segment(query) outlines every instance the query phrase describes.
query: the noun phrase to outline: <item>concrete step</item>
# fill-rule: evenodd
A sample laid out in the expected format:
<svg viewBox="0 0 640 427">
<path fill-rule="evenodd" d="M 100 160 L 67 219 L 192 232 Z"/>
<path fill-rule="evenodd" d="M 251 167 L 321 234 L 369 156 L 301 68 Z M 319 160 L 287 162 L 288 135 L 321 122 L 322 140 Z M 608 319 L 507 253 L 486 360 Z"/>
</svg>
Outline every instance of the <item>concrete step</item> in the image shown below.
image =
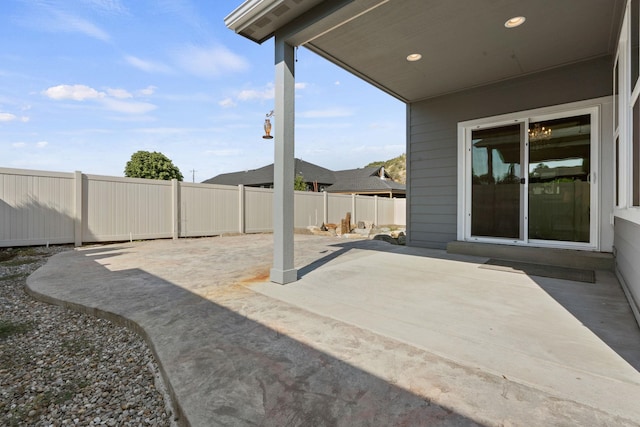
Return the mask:
<svg viewBox="0 0 640 427">
<path fill-rule="evenodd" d="M 563 249 L 519 246 L 459 241 L 452 241 L 447 246 L 447 253 L 469 255 L 490 258 L 564 267 L 594 270 L 614 270 L 614 256 L 610 253 Z"/>
</svg>

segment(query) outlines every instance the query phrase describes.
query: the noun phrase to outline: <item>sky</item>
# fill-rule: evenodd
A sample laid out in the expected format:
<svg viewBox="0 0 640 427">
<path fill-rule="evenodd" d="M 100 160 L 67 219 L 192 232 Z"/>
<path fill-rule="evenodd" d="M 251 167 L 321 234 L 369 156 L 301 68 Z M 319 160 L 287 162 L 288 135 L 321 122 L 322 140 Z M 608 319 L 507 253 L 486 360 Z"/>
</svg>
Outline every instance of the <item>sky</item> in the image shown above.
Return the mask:
<svg viewBox="0 0 640 427">
<path fill-rule="evenodd" d="M 2 0 L 0 4 L 0 167 L 122 176 L 127 161 L 137 150 L 158 151 L 170 158 L 188 181 L 200 182 L 219 174 L 257 168 L 273 162 L 273 140 L 262 140 L 264 116 L 274 108 L 274 75 L 273 40 L 258 45 L 226 28 L 223 19 L 243 2 L 237 0 Z M 357 168 L 374 161 L 390 159 L 405 152 L 405 104 L 386 94 L 302 47 L 297 50 L 295 110 L 296 114 L 295 157 L 334 170 Z"/>
</svg>

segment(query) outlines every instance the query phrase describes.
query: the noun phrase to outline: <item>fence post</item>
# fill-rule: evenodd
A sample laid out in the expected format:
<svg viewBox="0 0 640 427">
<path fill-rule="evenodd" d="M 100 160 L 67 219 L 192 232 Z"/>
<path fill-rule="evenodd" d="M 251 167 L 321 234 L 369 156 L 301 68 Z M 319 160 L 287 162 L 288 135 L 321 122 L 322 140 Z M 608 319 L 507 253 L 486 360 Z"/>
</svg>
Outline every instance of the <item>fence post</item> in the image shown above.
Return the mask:
<svg viewBox="0 0 640 427">
<path fill-rule="evenodd" d="M 172 238 L 175 240 L 179 238 L 179 214 L 180 210 L 179 201 L 179 182 L 175 178 L 171 180 L 172 184 Z"/>
<path fill-rule="evenodd" d="M 74 174 L 74 211 L 74 245 L 78 247 L 82 246 L 83 238 L 83 217 L 82 215 L 84 202 L 82 197 L 83 193 L 83 176 L 81 171 L 75 171 Z"/>
<path fill-rule="evenodd" d="M 354 193 L 352 193 L 352 207 L 351 212 L 352 210 L 352 214 L 351 218 L 353 223 L 357 224 L 357 220 L 356 203 L 356 194 Z M 352 224 L 348 224 L 349 229 L 350 228 Z"/>
<path fill-rule="evenodd" d="M 245 233 L 245 191 L 244 185 L 240 184 L 238 187 L 238 196 L 239 194 L 238 203 L 238 213 L 239 227 L 238 231 L 241 235 Z"/>
<path fill-rule="evenodd" d="M 329 207 L 328 202 L 329 204 L 328 197 L 328 193 L 325 191 L 323 191 L 323 223 L 326 225 L 328 222 L 328 209 Z"/>
<path fill-rule="evenodd" d="M 378 222 L 378 196 L 376 195 L 374 195 L 374 225 L 379 225 Z"/>
</svg>

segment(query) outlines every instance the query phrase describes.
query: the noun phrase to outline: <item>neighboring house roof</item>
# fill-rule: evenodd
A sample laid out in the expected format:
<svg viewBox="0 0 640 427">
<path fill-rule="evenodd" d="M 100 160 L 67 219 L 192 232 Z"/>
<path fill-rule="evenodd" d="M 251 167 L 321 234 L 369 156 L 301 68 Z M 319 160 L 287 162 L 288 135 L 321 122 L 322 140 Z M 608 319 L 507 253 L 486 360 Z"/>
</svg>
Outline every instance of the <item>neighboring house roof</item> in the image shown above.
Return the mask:
<svg viewBox="0 0 640 427">
<path fill-rule="evenodd" d="M 302 175 L 307 183 L 315 182 L 326 187 L 326 191 L 333 193 L 398 195 L 406 194 L 405 185 L 393 181 L 389 175 L 382 166 L 374 166 L 356 169 L 333 171 L 299 159 L 295 159 L 295 168 L 296 174 Z M 273 163 L 261 168 L 245 171 L 222 174 L 204 181 L 202 183 L 225 185 L 238 185 L 271 187 L 273 183 Z"/>
<path fill-rule="evenodd" d="M 380 194 L 385 194 L 402 195 L 406 194 L 406 185 L 393 181 L 389 175 L 382 166 L 372 166 L 359 169 L 344 170 L 335 172 L 336 183 L 326 189 L 326 191 L 331 193 Z"/>
<path fill-rule="evenodd" d="M 272 186 L 274 179 L 274 165 L 272 164 L 253 170 L 221 174 L 202 182 L 208 184 L 231 185 L 264 186 Z M 295 159 L 295 174 L 303 176 L 306 182 L 311 183 L 315 182 L 326 185 L 332 185 L 335 181 L 334 172 L 330 170 L 299 159 Z"/>
</svg>

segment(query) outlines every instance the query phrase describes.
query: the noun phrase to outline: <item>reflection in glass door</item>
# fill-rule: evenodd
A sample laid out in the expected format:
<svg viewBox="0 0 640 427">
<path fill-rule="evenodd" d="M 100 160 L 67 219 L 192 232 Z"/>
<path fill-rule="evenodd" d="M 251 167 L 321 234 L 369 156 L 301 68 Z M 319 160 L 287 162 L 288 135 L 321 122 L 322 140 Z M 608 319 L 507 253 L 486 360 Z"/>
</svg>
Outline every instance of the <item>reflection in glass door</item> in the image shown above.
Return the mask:
<svg viewBox="0 0 640 427">
<path fill-rule="evenodd" d="M 528 239 L 534 239 L 573 242 L 590 242 L 590 187 L 591 143 L 590 114 L 578 116 L 533 123 L 529 125 L 529 173 L 528 204 L 529 208 L 528 227 Z"/>
<path fill-rule="evenodd" d="M 512 125 L 482 129 L 476 129 L 471 132 L 472 143 L 471 156 L 472 169 L 471 220 L 471 235 L 476 236 L 497 237 L 523 240 L 521 222 L 522 217 L 521 188 L 522 167 L 521 142 L 523 138 L 522 123 Z"/>
</svg>

